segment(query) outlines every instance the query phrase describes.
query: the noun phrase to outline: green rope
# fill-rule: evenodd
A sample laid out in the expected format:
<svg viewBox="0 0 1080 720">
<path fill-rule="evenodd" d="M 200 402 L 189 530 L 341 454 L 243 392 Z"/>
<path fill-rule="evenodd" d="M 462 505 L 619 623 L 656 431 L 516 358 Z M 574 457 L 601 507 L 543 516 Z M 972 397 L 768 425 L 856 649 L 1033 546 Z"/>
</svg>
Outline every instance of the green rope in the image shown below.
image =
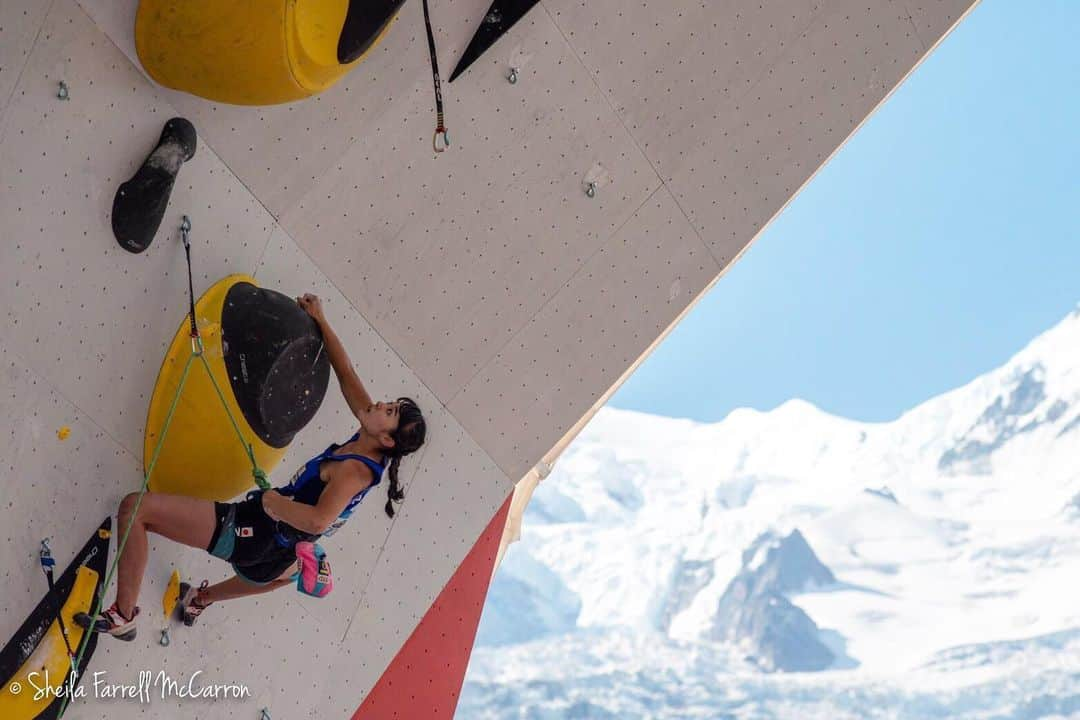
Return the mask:
<svg viewBox="0 0 1080 720">
<path fill-rule="evenodd" d="M 195 356 L 193 352 L 188 358 L 162 430 L 144 478 L 134 510 L 131 514 L 111 565 L 90 614 L 93 621 L 100 612 L 106 591 L 111 583 L 142 500 L 147 490 L 149 479 L 157 462 L 185 384 Z M 92 627 L 85 630 L 80 641 L 78 654 L 73 665 L 73 673 L 76 673 L 85 652 L 89 639 L 94 631 Z M 70 701 L 70 695 L 66 693 L 57 717 L 62 717 Z"/>
</svg>

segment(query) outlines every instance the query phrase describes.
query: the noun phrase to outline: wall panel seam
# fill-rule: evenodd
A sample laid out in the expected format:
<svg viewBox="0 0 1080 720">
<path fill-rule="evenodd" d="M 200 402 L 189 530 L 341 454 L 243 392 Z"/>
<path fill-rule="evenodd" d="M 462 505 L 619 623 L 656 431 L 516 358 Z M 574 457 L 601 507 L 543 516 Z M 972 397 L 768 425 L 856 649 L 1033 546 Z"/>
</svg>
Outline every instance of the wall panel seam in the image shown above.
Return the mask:
<svg viewBox="0 0 1080 720">
<path fill-rule="evenodd" d="M 42 17 L 42 21 L 35 35 L 34 40 L 26 54 L 16 76 L 15 82 L 7 98 L 5 98 L 0 113 L 0 143 L 2 143 L 6 134 L 6 119 L 12 101 L 22 81 L 25 70 L 31 58 L 40 38 L 42 32 L 49 19 L 55 0 L 50 0 L 48 7 Z"/>
<path fill-rule="evenodd" d="M 905 1 L 902 6 L 903 8 L 917 40 L 922 47 L 924 55 L 929 51 L 929 47 L 925 40 L 923 39 L 913 15 L 910 9 L 910 2 Z"/>
<path fill-rule="evenodd" d="M 697 225 L 692 221 L 673 190 L 668 185 L 632 131 L 626 124 L 623 117 L 618 111 L 614 101 L 600 85 L 595 75 L 585 64 L 576 47 L 571 41 L 548 8 L 544 1 L 541 5 L 586 74 L 592 81 L 597 90 L 607 103 L 613 114 L 658 178 L 662 186 L 668 189 L 671 198 L 707 252 L 722 269 L 728 264 L 715 255 L 712 249 L 706 241 Z M 762 68 L 754 79 L 732 101 L 736 102 L 754 89 L 765 74 L 779 63 L 786 53 L 779 53 L 775 62 Z M 816 20 L 821 11 L 812 14 L 805 25 L 792 37 L 800 37 Z"/>
</svg>

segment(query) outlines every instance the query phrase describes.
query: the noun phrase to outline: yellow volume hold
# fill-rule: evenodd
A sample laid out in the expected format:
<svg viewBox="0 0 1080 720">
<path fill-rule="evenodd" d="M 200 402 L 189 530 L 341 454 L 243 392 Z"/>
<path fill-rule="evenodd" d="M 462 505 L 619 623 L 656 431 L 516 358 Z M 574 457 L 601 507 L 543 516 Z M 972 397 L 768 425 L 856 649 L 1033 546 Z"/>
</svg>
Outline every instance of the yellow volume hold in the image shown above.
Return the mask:
<svg viewBox="0 0 1080 720">
<path fill-rule="evenodd" d="M 167 624 L 171 616 L 174 611 L 180 595 L 180 575 L 178 570 L 174 570 L 171 576 L 166 589 L 163 595 L 162 604 L 164 616 Z"/>
<path fill-rule="evenodd" d="M 160 84 L 215 101 L 244 105 L 268 105 L 295 101 L 328 89 L 363 59 L 382 40 L 399 11 L 402 2 L 381 3 L 381 11 L 364 0 L 141 0 L 136 17 L 135 30 L 136 51 L 145 70 Z"/>
<path fill-rule="evenodd" d="M 270 447 L 249 426 L 231 388 L 230 378 L 225 365 L 221 325 L 225 299 L 230 289 L 238 283 L 255 283 L 249 275 L 233 274 L 212 285 L 196 303 L 196 318 L 202 340 L 204 356 L 225 402 L 224 407 L 206 370 L 198 359 L 193 361 L 148 484 L 151 491 L 217 500 L 227 500 L 253 487 L 251 462 L 232 424 L 234 419 L 240 427 L 244 444 L 249 444 L 260 467 L 268 472 L 284 457 L 285 448 Z M 192 348 L 189 317 L 185 316 L 167 352 L 156 382 L 149 406 L 144 439 L 144 472 L 148 472 Z"/>
</svg>

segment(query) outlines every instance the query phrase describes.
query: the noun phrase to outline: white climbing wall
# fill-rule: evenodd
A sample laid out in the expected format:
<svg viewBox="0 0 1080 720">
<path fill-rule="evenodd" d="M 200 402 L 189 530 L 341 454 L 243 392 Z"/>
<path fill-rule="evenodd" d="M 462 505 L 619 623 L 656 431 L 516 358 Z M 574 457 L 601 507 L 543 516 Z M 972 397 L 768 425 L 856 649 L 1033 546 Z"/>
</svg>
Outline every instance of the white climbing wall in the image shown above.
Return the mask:
<svg viewBox="0 0 1080 720">
<path fill-rule="evenodd" d="M 89 698 L 75 703 L 68 718 L 255 718 L 264 706 L 277 718 L 347 718 L 357 708 L 514 485 L 670 327 L 972 4 L 973 0 L 791 0 L 757 3 L 674 0 L 544 0 L 444 93 L 453 146 L 438 158 L 432 152 L 433 102 L 420 2 L 410 2 L 382 45 L 337 87 L 305 102 L 269 108 L 226 107 L 158 87 L 139 68 L 131 35 L 137 0 L 0 0 L 0 480 L 8 491 L 0 507 L 0 569 L 7 592 L 0 606 L 0 638 L 8 638 L 45 590 L 35 556 L 40 538 L 49 535 L 61 566 L 126 492 L 139 487 L 145 410 L 166 344 L 184 317 L 186 277 L 176 228 L 183 213 L 192 216 L 197 292 L 228 272 L 254 273 L 261 284 L 292 294 L 319 292 L 362 377 L 379 397 L 415 396 L 429 417 L 429 444 L 403 464 L 407 499 L 393 522 L 381 511 L 385 495 L 376 491 L 347 528 L 328 543 L 338 584 L 331 597 L 314 601 L 287 590 L 214 608 L 190 632 L 177 632 L 168 651 L 156 646 L 161 587 L 173 566 L 189 577 L 224 578 L 225 564 L 165 542 L 155 544 L 141 603 L 145 618 L 134 644 L 103 640 L 90 668 L 133 683 L 139 670 L 166 670 L 180 678 L 202 669 L 205 681 L 246 683 L 255 697 L 246 700 L 138 702 Z M 190 118 L 200 132 L 198 154 L 183 168 L 158 238 L 144 255 L 129 255 L 113 241 L 108 215 L 116 186 L 131 175 L 174 114 Z M 490 0 L 431 0 L 443 75 L 449 75 Z M 272 479 L 280 482 L 306 456 L 355 429 L 333 381 L 326 402 Z M 71 88 L 69 101 L 55 97 L 61 79 Z M 504 80 L 510 66 L 521 69 L 516 85 Z M 586 181 L 598 183 L 596 198 L 584 195 Z"/>
</svg>

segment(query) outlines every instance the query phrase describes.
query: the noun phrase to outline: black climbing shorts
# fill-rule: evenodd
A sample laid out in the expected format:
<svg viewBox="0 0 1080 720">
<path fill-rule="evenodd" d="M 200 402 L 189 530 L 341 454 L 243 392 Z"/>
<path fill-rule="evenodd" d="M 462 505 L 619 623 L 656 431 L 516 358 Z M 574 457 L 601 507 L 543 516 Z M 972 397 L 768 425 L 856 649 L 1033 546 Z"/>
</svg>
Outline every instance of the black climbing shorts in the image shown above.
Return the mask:
<svg viewBox="0 0 1080 720">
<path fill-rule="evenodd" d="M 230 562 L 239 577 L 254 584 L 263 585 L 279 578 L 295 561 L 295 547 L 293 543 L 284 548 L 274 537 L 279 525 L 266 514 L 262 507 L 261 494 L 250 499 L 234 503 L 215 502 L 216 526 L 207 550 L 210 554 Z"/>
</svg>

